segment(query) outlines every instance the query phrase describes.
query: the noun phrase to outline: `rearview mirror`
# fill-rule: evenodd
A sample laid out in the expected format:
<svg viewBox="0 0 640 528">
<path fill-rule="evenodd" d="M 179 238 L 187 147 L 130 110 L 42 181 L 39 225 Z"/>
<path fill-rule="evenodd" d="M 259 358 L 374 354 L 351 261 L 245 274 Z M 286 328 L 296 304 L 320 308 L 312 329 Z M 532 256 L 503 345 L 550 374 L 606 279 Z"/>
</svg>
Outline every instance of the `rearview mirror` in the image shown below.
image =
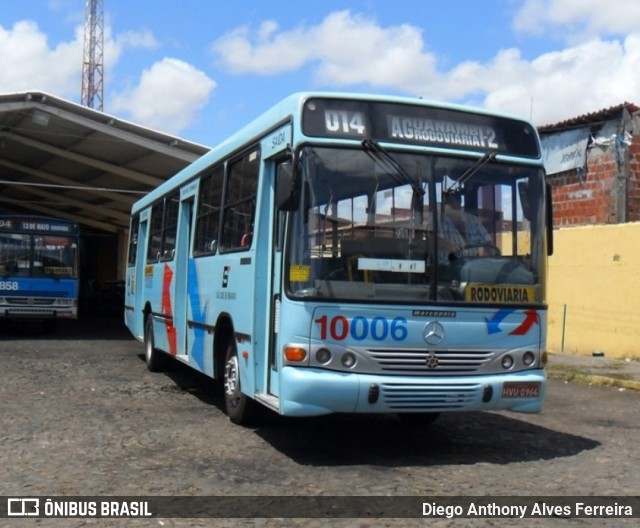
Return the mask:
<svg viewBox="0 0 640 528">
<path fill-rule="evenodd" d="M 299 205 L 300 193 L 300 187 L 297 174 L 294 163 L 289 162 L 285 162 L 278 165 L 276 187 L 276 205 L 279 210 L 284 211 L 293 211 L 297 209 Z"/>
</svg>

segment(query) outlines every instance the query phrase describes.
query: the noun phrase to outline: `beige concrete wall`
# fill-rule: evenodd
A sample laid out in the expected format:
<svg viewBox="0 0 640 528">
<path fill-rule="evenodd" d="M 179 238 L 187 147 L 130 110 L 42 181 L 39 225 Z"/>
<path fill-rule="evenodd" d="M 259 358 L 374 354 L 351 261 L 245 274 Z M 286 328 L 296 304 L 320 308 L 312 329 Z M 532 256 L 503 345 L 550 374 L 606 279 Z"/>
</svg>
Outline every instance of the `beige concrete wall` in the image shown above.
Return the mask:
<svg viewBox="0 0 640 528">
<path fill-rule="evenodd" d="M 640 223 L 575 227 L 554 230 L 554 255 L 549 258 L 549 286 L 548 290 L 549 316 L 548 350 L 560 353 L 564 344 L 564 352 L 579 355 L 590 355 L 596 350 L 604 352 L 607 357 L 640 357 Z"/>
</svg>

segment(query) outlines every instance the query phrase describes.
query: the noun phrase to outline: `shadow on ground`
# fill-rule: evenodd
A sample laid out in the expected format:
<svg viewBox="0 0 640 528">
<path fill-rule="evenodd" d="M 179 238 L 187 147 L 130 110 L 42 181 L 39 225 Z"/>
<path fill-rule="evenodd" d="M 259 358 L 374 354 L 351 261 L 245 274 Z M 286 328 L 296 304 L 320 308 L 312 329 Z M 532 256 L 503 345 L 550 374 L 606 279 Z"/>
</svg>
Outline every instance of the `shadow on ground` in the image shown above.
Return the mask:
<svg viewBox="0 0 640 528">
<path fill-rule="evenodd" d="M 444 414 L 435 423 L 428 425 L 404 421 L 394 415 L 336 415 L 308 418 L 295 418 L 283 417 L 265 409 L 251 428 L 257 435 L 283 454 L 300 464 L 314 466 L 369 465 L 389 467 L 400 466 L 435 466 L 486 463 L 506 464 L 575 456 L 584 451 L 594 449 L 601 445 L 598 441 L 550 429 L 518 419 L 515 414 L 485 412 Z M 176 362 L 171 371 L 166 373 L 180 389 L 224 413 L 224 406 L 220 384 Z"/>
</svg>

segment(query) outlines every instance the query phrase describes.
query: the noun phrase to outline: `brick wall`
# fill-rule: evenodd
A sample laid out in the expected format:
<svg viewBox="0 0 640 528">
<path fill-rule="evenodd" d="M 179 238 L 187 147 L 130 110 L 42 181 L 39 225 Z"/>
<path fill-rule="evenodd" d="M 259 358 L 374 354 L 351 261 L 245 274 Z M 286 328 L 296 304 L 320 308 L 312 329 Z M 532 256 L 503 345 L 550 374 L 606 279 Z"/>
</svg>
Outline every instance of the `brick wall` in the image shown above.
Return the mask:
<svg viewBox="0 0 640 528">
<path fill-rule="evenodd" d="M 629 149 L 629 170 L 630 178 L 628 192 L 628 201 L 629 221 L 640 221 L 640 120 L 636 119 L 635 121 L 637 128 L 631 145 Z"/>
<path fill-rule="evenodd" d="M 549 176 L 552 189 L 554 216 L 554 228 L 585 225 L 618 223 L 625 220 L 623 215 L 616 212 L 616 180 L 618 172 L 614 145 L 604 147 L 598 146 L 587 149 L 587 171 L 572 170 Z M 627 193 L 627 221 L 640 221 L 640 132 L 633 137 L 629 152 L 629 177 Z"/>
</svg>

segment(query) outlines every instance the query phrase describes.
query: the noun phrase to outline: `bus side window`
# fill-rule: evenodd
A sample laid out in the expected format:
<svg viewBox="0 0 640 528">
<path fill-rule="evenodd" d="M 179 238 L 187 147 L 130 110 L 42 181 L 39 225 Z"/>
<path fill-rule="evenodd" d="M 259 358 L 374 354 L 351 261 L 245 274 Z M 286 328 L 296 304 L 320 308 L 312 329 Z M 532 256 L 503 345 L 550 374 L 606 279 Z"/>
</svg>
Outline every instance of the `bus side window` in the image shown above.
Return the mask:
<svg viewBox="0 0 640 528">
<path fill-rule="evenodd" d="M 162 242 L 162 234 L 163 202 L 159 202 L 153 205 L 151 215 L 151 225 L 149 237 L 150 243 L 149 241 L 147 256 L 147 263 L 151 264 L 152 263 L 158 262 L 161 254 Z"/>
<path fill-rule="evenodd" d="M 135 266 L 136 262 L 138 247 L 138 238 L 139 220 L 139 216 L 132 217 L 129 236 L 128 259 L 127 263 L 129 267 Z"/>
<path fill-rule="evenodd" d="M 194 255 L 199 255 L 212 254 L 217 251 L 219 234 L 220 216 L 224 171 L 223 165 L 219 165 L 203 175 L 200 184 L 196 221 L 194 248 Z"/>
<path fill-rule="evenodd" d="M 179 194 L 177 193 L 167 197 L 165 204 L 163 228 L 162 243 L 162 261 L 172 260 L 175 255 L 175 250 L 177 230 L 179 205 Z"/>
<path fill-rule="evenodd" d="M 249 248 L 252 241 L 252 236 L 256 205 L 256 198 L 259 170 L 259 162 L 260 158 L 258 150 L 253 150 L 232 164 L 228 167 L 227 185 L 223 210 L 223 219 L 221 243 L 221 249 L 224 251 L 245 250 Z"/>
</svg>

